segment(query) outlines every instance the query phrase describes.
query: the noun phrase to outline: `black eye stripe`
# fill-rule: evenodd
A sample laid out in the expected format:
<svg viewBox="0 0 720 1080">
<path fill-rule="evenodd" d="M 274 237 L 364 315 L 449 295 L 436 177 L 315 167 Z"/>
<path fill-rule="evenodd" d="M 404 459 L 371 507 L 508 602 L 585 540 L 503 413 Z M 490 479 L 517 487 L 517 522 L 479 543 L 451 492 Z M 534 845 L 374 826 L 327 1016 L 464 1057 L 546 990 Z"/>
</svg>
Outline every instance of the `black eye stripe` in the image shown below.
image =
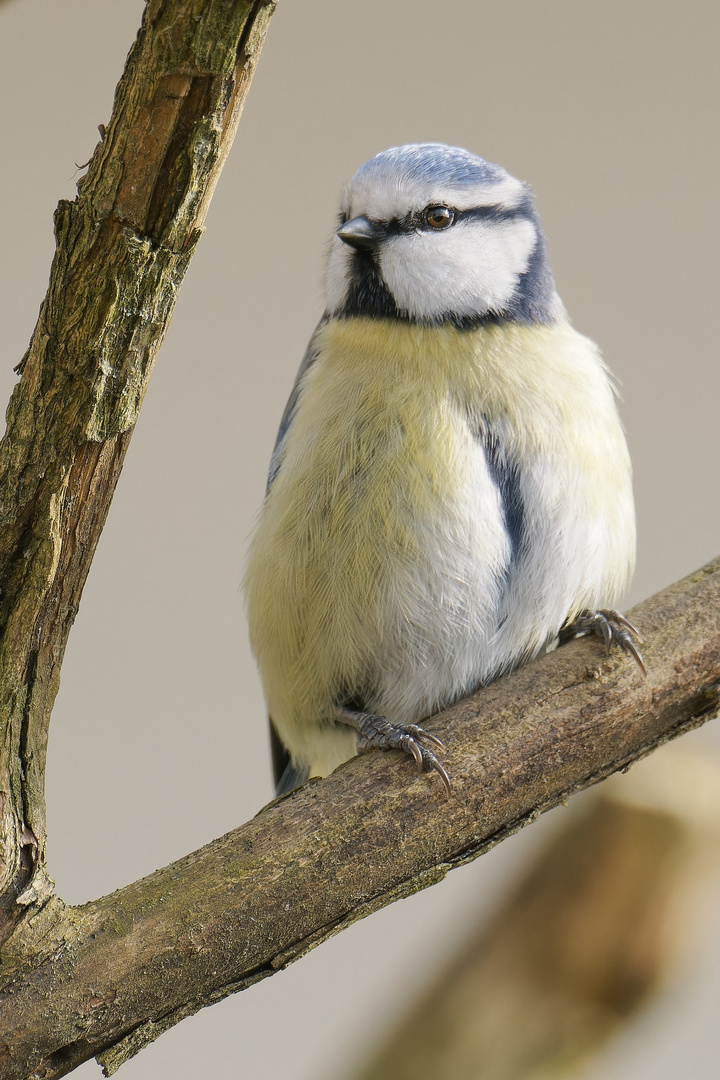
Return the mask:
<svg viewBox="0 0 720 1080">
<path fill-rule="evenodd" d="M 464 221 L 478 221 L 501 222 L 529 216 L 525 205 L 522 203 L 516 207 L 511 209 L 496 205 L 476 207 L 463 210 L 458 210 L 453 207 L 449 207 L 455 215 L 454 224 L 444 229 L 434 229 L 425 223 L 424 216 L 427 211 L 428 207 L 399 219 L 394 219 L 384 222 L 373 222 L 383 229 L 386 237 L 405 235 L 420 231 L 424 233 L 449 232 L 457 224 Z"/>
<path fill-rule="evenodd" d="M 458 216 L 463 219 L 468 220 L 479 220 L 502 221 L 511 220 L 528 215 L 523 212 L 524 208 L 520 206 L 516 208 L 509 209 L 498 206 L 489 206 L 485 207 L 478 207 L 462 212 Z"/>
</svg>

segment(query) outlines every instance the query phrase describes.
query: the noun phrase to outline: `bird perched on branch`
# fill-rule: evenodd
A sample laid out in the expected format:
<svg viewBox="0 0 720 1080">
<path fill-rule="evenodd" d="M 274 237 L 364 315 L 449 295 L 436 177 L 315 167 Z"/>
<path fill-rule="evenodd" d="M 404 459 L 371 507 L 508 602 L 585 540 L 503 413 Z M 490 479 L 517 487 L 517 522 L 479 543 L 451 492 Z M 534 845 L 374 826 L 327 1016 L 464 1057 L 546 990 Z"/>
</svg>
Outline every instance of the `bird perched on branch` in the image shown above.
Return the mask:
<svg viewBox="0 0 720 1080">
<path fill-rule="evenodd" d="M 442 745 L 417 723 L 541 652 L 565 632 L 596 632 L 624 647 L 642 665 L 632 625 L 614 609 L 627 585 L 634 565 L 635 529 L 630 463 L 610 378 L 596 346 L 572 328 L 555 288 L 540 222 L 528 187 L 501 168 L 464 150 L 435 143 L 392 147 L 359 168 L 344 193 L 327 269 L 326 310 L 309 344 L 285 410 L 270 465 L 267 493 L 251 547 L 246 578 L 250 633 L 270 712 L 278 794 L 329 771 L 364 747 L 399 748 L 450 783 L 436 753 Z"/>
</svg>

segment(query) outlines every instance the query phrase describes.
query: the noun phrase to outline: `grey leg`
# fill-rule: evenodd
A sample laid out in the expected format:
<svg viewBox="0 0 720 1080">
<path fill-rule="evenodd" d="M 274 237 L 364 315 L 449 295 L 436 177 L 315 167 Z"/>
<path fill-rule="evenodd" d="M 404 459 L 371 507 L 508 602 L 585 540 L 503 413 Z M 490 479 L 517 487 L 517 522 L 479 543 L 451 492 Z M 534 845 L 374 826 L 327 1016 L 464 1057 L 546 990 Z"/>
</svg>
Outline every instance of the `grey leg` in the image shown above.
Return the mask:
<svg viewBox="0 0 720 1080">
<path fill-rule="evenodd" d="M 644 678 L 648 672 L 636 643 L 642 644 L 642 638 L 638 630 L 626 617 L 616 610 L 601 609 L 596 611 L 588 610 L 582 612 L 574 622 L 566 625 L 559 634 L 561 642 L 579 635 L 594 633 L 602 638 L 608 651 L 612 642 L 616 643 L 634 659 Z"/>
<path fill-rule="evenodd" d="M 433 752 L 423 745 L 423 741 L 438 749 L 444 749 L 441 741 L 417 725 L 397 725 L 390 722 L 384 716 L 362 712 L 335 705 L 333 712 L 342 722 L 354 728 L 360 736 L 359 745 L 360 750 L 376 747 L 380 749 L 398 749 L 412 756 L 420 772 L 424 770 L 434 770 L 440 775 L 449 797 L 451 793 L 450 777 Z"/>
</svg>

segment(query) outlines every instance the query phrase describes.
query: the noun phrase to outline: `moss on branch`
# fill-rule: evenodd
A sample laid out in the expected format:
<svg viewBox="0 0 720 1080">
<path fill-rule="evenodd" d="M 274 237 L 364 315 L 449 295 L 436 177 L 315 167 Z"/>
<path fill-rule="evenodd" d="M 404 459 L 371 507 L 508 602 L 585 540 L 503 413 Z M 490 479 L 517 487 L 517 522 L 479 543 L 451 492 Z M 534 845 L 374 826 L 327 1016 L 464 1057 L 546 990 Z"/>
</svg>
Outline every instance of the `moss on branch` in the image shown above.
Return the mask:
<svg viewBox="0 0 720 1080">
<path fill-rule="evenodd" d="M 112 116 L 73 202 L 61 202 L 55 216 L 56 249 L 48 291 L 7 412 L 7 431 L 0 445 L 0 925 L 0 939 L 9 934 L 29 901 L 46 894 L 44 778 L 48 727 L 67 639 L 158 350 L 165 334 L 221 168 L 230 146 L 273 6 L 271 0 L 150 0 L 117 91 Z"/>
<path fill-rule="evenodd" d="M 720 701 L 720 559 L 640 605 L 631 615 L 643 629 L 649 676 L 644 682 L 628 657 L 606 653 L 596 640 L 577 640 L 503 679 L 437 717 L 429 726 L 444 739 L 455 794 L 448 800 L 437 776 L 414 774 L 403 755 L 374 753 L 351 760 L 330 776 L 269 805 L 256 818 L 200 850 L 115 893 L 77 909 L 39 902 L 5 947 L 5 982 L 0 984 L 0 1002 L 8 1049 L 0 1057 L 3 1079 L 20 1080 L 28 1063 L 50 1080 L 95 1054 L 110 1072 L 169 1027 L 191 1013 L 278 971 L 324 940 L 381 907 L 441 880 L 450 869 L 472 860 L 568 796 L 631 764 L 664 742 L 716 715 Z M 48 1028 L 45 1001 L 53 1000 L 53 1025 Z"/>
</svg>

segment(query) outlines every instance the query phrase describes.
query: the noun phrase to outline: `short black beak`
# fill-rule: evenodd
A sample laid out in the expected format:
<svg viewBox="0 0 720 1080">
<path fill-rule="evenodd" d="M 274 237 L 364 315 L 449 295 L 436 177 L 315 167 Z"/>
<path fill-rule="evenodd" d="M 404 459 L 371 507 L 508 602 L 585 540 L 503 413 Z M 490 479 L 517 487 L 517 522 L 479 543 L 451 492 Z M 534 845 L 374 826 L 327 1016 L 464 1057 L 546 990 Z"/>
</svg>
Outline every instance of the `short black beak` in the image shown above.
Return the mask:
<svg viewBox="0 0 720 1080">
<path fill-rule="evenodd" d="M 339 238 L 351 247 L 358 250 L 369 250 L 377 246 L 384 235 L 384 230 L 379 224 L 371 222 L 366 216 L 360 215 L 342 224 L 336 231 Z"/>
</svg>

